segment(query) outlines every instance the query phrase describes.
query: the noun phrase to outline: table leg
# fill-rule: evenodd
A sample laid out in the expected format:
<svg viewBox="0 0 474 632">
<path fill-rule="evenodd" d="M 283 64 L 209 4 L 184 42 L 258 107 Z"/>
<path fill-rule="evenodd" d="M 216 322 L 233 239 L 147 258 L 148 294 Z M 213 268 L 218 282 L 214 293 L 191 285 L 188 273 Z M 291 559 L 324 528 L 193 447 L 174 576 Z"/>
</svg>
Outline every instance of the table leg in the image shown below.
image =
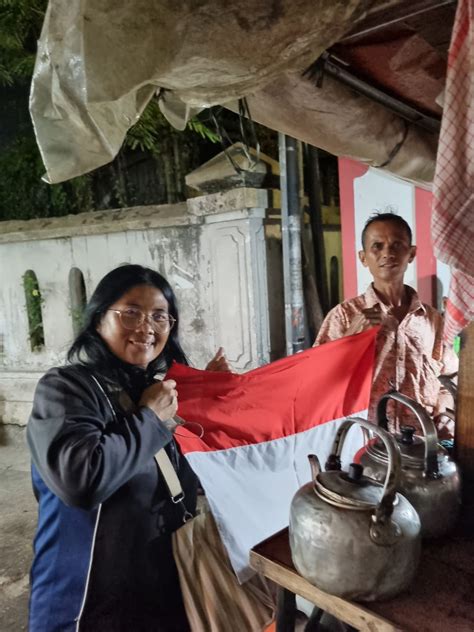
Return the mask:
<svg viewBox="0 0 474 632">
<path fill-rule="evenodd" d="M 296 605 L 295 594 L 279 586 L 277 594 L 276 632 L 294 632 L 296 616 Z"/>
<path fill-rule="evenodd" d="M 321 618 L 324 613 L 325 612 L 321 609 L 316 606 L 313 610 L 311 615 L 308 620 L 304 629 L 305 632 L 320 632 L 321 628 L 320 623 Z"/>
<path fill-rule="evenodd" d="M 349 625 L 344 623 L 333 616 L 328 614 L 318 607 L 315 607 L 304 628 L 304 632 L 358 632 L 356 629 Z"/>
</svg>

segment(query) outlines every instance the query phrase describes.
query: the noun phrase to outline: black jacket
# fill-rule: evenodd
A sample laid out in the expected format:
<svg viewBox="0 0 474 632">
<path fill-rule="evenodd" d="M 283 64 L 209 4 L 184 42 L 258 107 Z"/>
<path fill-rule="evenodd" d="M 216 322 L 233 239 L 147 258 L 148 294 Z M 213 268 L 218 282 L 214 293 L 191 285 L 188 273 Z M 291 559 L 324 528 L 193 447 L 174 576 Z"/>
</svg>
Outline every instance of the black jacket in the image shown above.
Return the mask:
<svg viewBox="0 0 474 632">
<path fill-rule="evenodd" d="M 50 370 L 38 383 L 26 435 L 32 456 L 32 473 L 34 490 L 39 502 L 39 516 L 34 548 L 35 552 L 31 573 L 30 632 L 100 631 L 105 632 L 184 632 L 188 628 L 171 547 L 171 533 L 183 524 L 183 507 L 172 503 L 153 456 L 165 446 L 181 481 L 188 511 L 195 512 L 197 479 L 177 447 L 172 436 L 150 408 L 137 408 L 127 413 L 122 391 L 116 385 L 96 374 L 112 403 L 113 410 L 86 367 L 74 365 Z"/>
</svg>

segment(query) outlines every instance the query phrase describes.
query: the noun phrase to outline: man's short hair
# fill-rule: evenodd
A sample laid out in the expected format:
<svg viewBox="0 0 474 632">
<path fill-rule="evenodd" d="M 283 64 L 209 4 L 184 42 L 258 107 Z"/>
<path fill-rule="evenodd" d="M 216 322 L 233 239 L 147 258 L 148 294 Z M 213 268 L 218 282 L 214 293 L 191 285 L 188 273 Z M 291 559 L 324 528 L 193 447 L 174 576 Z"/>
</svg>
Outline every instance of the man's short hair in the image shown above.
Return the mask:
<svg viewBox="0 0 474 632">
<path fill-rule="evenodd" d="M 361 239 L 362 243 L 362 248 L 365 249 L 365 240 L 366 232 L 368 228 L 372 223 L 377 222 L 391 222 L 396 224 L 404 230 L 409 238 L 409 243 L 411 247 L 412 243 L 412 232 L 410 227 L 406 220 L 400 216 L 395 213 L 391 212 L 376 212 L 370 216 L 366 222 L 362 231 Z"/>
</svg>

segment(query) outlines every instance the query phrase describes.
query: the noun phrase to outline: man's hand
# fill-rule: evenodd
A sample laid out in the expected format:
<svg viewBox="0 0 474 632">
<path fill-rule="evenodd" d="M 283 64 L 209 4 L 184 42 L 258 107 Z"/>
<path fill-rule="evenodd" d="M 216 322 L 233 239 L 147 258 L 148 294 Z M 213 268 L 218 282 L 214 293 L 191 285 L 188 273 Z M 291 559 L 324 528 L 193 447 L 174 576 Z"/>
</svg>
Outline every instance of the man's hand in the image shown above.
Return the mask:
<svg viewBox="0 0 474 632">
<path fill-rule="evenodd" d="M 345 334 L 346 335 L 352 335 L 360 333 L 373 326 L 380 325 L 382 321 L 383 315 L 382 311 L 379 305 L 375 305 L 374 307 L 364 309 L 360 315 L 356 316 Z"/>
<path fill-rule="evenodd" d="M 227 359 L 223 348 L 219 346 L 219 348 L 215 355 L 206 366 L 206 370 L 211 371 L 232 372 L 232 368 Z"/>
<path fill-rule="evenodd" d="M 437 431 L 439 441 L 444 440 L 449 440 L 454 439 L 455 421 L 455 417 L 454 412 L 450 411 L 443 411 L 434 417 L 433 421 L 434 421 Z"/>
<path fill-rule="evenodd" d="M 370 323 L 370 326 L 376 326 L 381 324 L 383 316 L 380 306 L 377 304 L 371 308 L 367 308 L 362 311 L 366 320 Z"/>
<path fill-rule="evenodd" d="M 177 400 L 178 394 L 176 388 L 176 382 L 170 379 L 155 383 L 145 389 L 139 402 L 139 406 L 144 406 L 152 409 L 161 421 L 165 422 L 169 430 L 173 431 L 177 424 L 171 420 L 177 412 L 178 405 Z"/>
</svg>

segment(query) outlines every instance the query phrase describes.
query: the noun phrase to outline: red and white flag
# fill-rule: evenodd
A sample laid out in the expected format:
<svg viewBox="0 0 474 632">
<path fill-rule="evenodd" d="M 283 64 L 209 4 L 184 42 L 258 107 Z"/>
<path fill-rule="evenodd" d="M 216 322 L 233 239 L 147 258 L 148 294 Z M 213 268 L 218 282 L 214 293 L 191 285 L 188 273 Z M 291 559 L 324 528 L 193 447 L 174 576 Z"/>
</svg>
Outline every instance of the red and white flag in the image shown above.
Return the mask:
<svg viewBox="0 0 474 632">
<path fill-rule="evenodd" d="M 288 525 L 291 499 L 297 490 L 311 478 L 307 455 L 315 452 L 323 465 L 329 453 L 337 428 L 344 419 L 350 416 L 366 417 L 370 398 L 377 328 L 371 328 L 363 333 L 338 340 L 277 361 L 243 374 L 202 371 L 178 364 L 172 366 L 166 378 L 176 379 L 179 396 L 179 415 L 189 422 L 198 422 L 204 429 L 204 436 L 199 438 L 184 427 L 178 429 L 177 438 L 182 450 L 201 482 L 233 566 L 240 580 L 244 581 L 253 574 L 248 565 L 249 551 L 255 544 Z M 362 434 L 358 429 L 347 443 L 349 460 L 362 443 Z"/>
</svg>

